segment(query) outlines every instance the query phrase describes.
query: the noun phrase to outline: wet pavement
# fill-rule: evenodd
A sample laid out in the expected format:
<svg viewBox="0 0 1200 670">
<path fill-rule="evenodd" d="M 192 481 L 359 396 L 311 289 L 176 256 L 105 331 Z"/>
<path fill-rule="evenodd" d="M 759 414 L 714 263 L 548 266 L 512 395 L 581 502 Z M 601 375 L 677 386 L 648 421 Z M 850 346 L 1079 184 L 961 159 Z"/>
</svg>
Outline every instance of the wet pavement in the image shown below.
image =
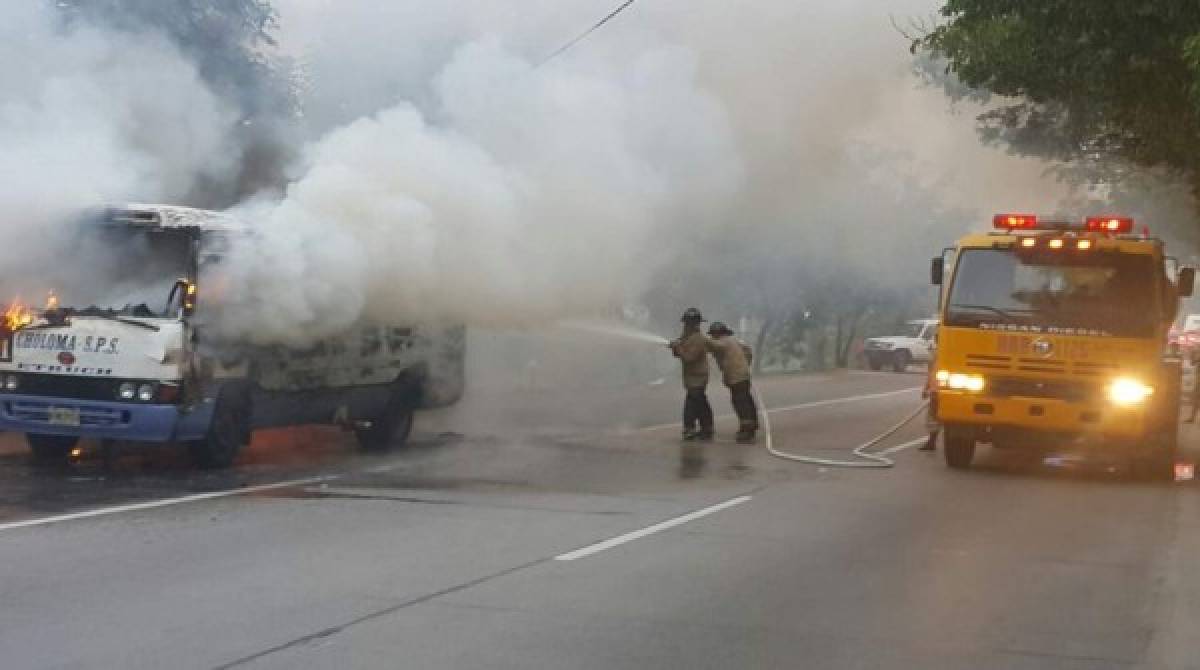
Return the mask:
<svg viewBox="0 0 1200 670">
<path fill-rule="evenodd" d="M 546 399 L 516 392 L 472 397 L 461 408 L 422 415 L 413 444 L 388 455 L 360 455 L 348 434 L 321 428 L 261 433 L 233 471 L 195 472 L 182 451 L 124 448 L 107 462 L 93 452 L 64 471 L 37 470 L 12 435 L 0 439 L 0 652 L 8 667 L 215 668 L 219 667 L 640 668 L 814 667 L 1009 668 L 1191 667 L 1190 638 L 1200 620 L 1200 588 L 1190 569 L 1200 544 L 1198 484 L 1136 481 L 1119 462 L 1066 450 L 1041 460 L 984 447 L 970 472 L 948 471 L 938 455 L 902 450 L 892 471 L 851 471 L 791 464 L 732 441 L 733 418 L 721 417 L 717 442 L 680 444 L 674 424 L 679 391 L 664 384 L 591 397 L 596 413 L 564 415 Z M 912 411 L 922 376 L 916 372 L 774 378 L 759 383 L 770 404 L 778 448 L 836 458 Z M 96 514 L 21 527 L 11 525 L 64 514 Z M 1190 458 L 1200 435 L 1189 426 L 1184 436 Z M 890 442 L 906 443 L 921 435 L 916 425 Z M 713 404 L 722 413 L 728 400 L 714 387 Z"/>
</svg>

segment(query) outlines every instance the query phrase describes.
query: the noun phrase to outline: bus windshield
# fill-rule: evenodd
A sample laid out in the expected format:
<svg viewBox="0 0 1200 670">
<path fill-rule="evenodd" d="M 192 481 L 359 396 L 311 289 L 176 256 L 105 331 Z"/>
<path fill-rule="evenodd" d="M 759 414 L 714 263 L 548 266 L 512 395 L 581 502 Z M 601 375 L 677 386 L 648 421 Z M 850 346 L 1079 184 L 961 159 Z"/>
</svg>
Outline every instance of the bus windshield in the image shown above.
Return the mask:
<svg viewBox="0 0 1200 670">
<path fill-rule="evenodd" d="M 82 225 L 76 235 L 68 239 L 57 240 L 45 253 L 9 268 L 0 282 L 13 296 L 34 305 L 57 303 L 58 307 L 82 314 L 93 313 L 141 317 L 167 317 L 172 309 L 167 303 L 176 280 L 189 276 L 191 247 L 189 236 L 183 232 L 171 230 L 165 231 L 110 224 Z M 28 264 L 36 267 L 19 267 Z"/>
<path fill-rule="evenodd" d="M 967 249 L 960 254 L 954 281 L 946 305 L 946 325 L 1005 329 L 1011 327 L 1033 326 L 1044 330 L 1145 338 L 1154 333 L 1158 299 L 1155 288 L 1162 270 L 1156 270 L 1152 257 L 1141 254 L 1100 253 L 1092 254 L 1019 255 L 1006 250 L 986 249 Z"/>
</svg>

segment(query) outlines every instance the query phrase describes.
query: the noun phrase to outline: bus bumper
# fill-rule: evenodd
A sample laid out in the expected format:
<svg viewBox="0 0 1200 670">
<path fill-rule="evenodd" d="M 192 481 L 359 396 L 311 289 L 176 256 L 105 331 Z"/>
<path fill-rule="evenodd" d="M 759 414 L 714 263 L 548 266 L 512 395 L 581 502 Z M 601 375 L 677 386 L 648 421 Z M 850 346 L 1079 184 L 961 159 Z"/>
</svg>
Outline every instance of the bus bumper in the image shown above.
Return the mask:
<svg viewBox="0 0 1200 670">
<path fill-rule="evenodd" d="M 158 442 L 194 438 L 180 433 L 181 426 L 185 428 L 191 423 L 177 405 L 165 404 L 149 404 L 113 402 L 5 394 L 0 397 L 0 430 L 38 434 L 74 436 L 89 438 Z"/>
</svg>

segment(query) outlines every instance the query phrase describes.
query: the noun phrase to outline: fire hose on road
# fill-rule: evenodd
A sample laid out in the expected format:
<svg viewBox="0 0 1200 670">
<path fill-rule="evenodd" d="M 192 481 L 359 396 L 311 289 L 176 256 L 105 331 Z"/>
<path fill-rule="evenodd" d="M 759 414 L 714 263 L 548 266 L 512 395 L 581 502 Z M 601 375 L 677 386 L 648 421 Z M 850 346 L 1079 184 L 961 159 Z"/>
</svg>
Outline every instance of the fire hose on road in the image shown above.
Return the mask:
<svg viewBox="0 0 1200 670">
<path fill-rule="evenodd" d="M 764 431 L 765 447 L 770 454 L 780 459 L 813 465 L 844 468 L 893 468 L 896 462 L 883 453 L 867 451 L 895 434 L 925 412 L 928 406 L 928 401 L 923 402 L 909 415 L 879 435 L 853 449 L 851 453 L 862 460 L 852 461 L 822 458 L 791 453 L 775 448 L 768 410 L 757 387 L 753 387 L 754 396 L 758 406 Z"/>
<path fill-rule="evenodd" d="M 927 410 L 928 401 L 922 402 L 911 414 L 879 435 L 853 449 L 851 453 L 861 460 L 851 461 L 823 458 L 792 453 L 775 448 L 770 422 L 769 412 L 757 387 L 753 386 L 752 391 L 757 404 L 765 438 L 765 447 L 772 456 L 789 461 L 820 466 L 846 468 L 894 468 L 895 462 L 887 456 L 888 451 L 878 452 L 867 451 L 897 433 Z M 657 344 L 667 344 L 668 340 L 655 334 L 641 331 L 621 325 L 594 323 L 583 321 L 564 321 L 559 325 L 567 328 Z"/>
</svg>

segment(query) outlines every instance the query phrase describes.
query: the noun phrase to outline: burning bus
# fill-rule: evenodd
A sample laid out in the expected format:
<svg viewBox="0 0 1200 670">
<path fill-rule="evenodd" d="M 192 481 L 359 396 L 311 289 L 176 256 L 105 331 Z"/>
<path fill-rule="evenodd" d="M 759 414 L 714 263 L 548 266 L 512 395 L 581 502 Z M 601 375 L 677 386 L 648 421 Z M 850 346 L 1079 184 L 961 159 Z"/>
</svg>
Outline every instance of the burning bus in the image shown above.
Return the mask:
<svg viewBox="0 0 1200 670">
<path fill-rule="evenodd" d="M 354 430 L 363 449 L 383 450 L 406 441 L 416 408 L 452 405 L 464 391 L 465 331 L 460 326 L 360 323 L 349 325 L 341 334 L 299 349 L 220 339 L 205 323 L 205 296 L 200 281 L 206 269 L 219 264 L 239 238 L 253 233 L 236 218 L 217 212 L 162 205 L 130 205 L 91 212 L 72 225 L 68 243 L 52 267 L 16 268 L 17 277 L 0 278 L 0 286 L 20 286 L 26 293 L 11 302 L 0 324 L 0 430 L 24 433 L 37 461 L 64 463 L 81 438 L 156 443 L 185 443 L 198 466 L 229 467 L 256 428 L 309 424 L 339 424 Z"/>
</svg>

